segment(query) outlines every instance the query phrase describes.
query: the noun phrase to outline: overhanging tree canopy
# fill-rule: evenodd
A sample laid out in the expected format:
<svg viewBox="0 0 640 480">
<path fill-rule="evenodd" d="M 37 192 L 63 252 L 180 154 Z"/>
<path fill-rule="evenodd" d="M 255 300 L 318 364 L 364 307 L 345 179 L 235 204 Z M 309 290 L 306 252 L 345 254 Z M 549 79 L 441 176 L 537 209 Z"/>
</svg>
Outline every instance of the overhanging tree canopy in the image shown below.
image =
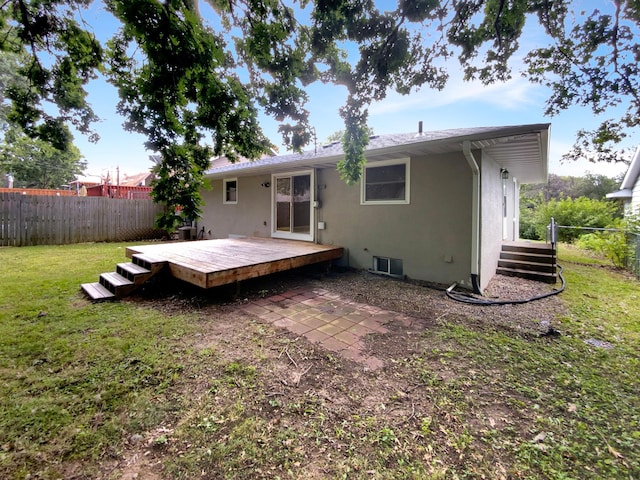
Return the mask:
<svg viewBox="0 0 640 480">
<path fill-rule="evenodd" d="M 162 154 L 155 197 L 170 206 L 164 226 L 170 226 L 174 209 L 179 204 L 190 218 L 199 214 L 201 177 L 211 154 L 256 158 L 271 146 L 257 125 L 258 106 L 279 121 L 285 144 L 299 150 L 311 139 L 304 87 L 315 80 L 345 86 L 349 96 L 340 113 L 345 122 L 344 159 L 339 165 L 346 182 L 358 180 L 367 142 L 367 109 L 371 102 L 383 99 L 390 89 L 406 94 L 419 87 L 442 88 L 449 77 L 443 59 L 457 57 L 467 78 L 489 83 L 503 81 L 512 76 L 512 66 L 526 22 L 536 22 L 548 43 L 526 53 L 523 74 L 533 81 L 546 84 L 552 91 L 545 110 L 550 115 L 574 105 L 590 106 L 597 115 L 626 104 L 626 111 L 604 121 L 595 132 L 581 132 L 569 157 L 583 157 L 588 147 L 594 149 L 599 160 L 618 160 L 615 145 L 639 123 L 640 101 L 638 90 L 639 47 L 634 40 L 639 32 L 640 8 L 635 0 L 598 4 L 599 10 L 581 12 L 568 0 L 500 0 L 399 0 L 392 2 L 333 0 L 281 2 L 277 0 L 209 0 L 205 20 L 196 0 L 108 0 L 107 7 L 122 23 L 122 28 L 106 47 L 98 42 L 80 16 L 88 0 L 33 1 L 7 0 L 0 11 L 1 31 L 13 32 L 0 39 L 0 50 L 27 53 L 20 73 L 29 80 L 28 86 L 12 85 L 5 91 L 12 108 L 9 117 L 29 134 L 62 147 L 69 142 L 68 123 L 89 134 L 94 115 L 86 101 L 85 84 L 103 70 L 120 91 L 119 111 L 126 117 L 125 128 L 148 135 L 148 147 Z M 43 107 L 47 102 L 58 106 L 57 116 Z"/>
</svg>

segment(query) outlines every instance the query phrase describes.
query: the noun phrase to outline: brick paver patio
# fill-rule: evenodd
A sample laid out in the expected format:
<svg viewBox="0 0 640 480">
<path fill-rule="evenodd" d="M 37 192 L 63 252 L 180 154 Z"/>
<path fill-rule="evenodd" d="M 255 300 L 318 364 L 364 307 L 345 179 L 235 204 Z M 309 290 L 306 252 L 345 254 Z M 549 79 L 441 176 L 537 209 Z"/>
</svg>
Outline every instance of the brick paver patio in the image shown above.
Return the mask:
<svg viewBox="0 0 640 480">
<path fill-rule="evenodd" d="M 289 291 L 282 294 L 256 300 L 243 307 L 244 311 L 280 328 L 284 328 L 346 358 L 356 361 L 373 370 L 383 367 L 383 362 L 378 358 L 365 354 L 363 340 L 365 336 L 371 334 L 382 334 L 388 332 L 385 326 L 392 322 L 399 322 L 405 325 L 410 325 L 412 318 L 405 315 L 350 300 L 321 288 L 307 289 L 300 288 Z"/>
</svg>

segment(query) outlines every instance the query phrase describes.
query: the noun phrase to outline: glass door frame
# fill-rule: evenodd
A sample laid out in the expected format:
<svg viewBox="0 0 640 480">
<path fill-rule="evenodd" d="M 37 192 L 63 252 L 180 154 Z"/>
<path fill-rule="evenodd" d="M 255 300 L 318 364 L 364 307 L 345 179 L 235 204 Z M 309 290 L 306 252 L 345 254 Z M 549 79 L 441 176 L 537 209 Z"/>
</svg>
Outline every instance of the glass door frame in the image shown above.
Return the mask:
<svg viewBox="0 0 640 480">
<path fill-rule="evenodd" d="M 315 237 L 315 173 L 313 169 L 306 170 L 278 173 L 272 174 L 271 181 L 271 221 L 272 229 L 271 234 L 272 238 L 278 238 L 307 241 L 314 241 Z M 310 180 L 309 222 L 309 233 L 304 233 L 286 232 L 277 229 L 277 183 L 278 179 L 295 177 L 297 176 L 309 176 Z M 290 223 L 294 223 L 294 213 L 291 211 Z M 292 211 L 293 210 L 293 203 L 292 201 Z"/>
<path fill-rule="evenodd" d="M 501 169 L 501 181 L 502 203 L 502 240 L 509 240 L 509 182 L 509 177 L 504 175 Z"/>
</svg>

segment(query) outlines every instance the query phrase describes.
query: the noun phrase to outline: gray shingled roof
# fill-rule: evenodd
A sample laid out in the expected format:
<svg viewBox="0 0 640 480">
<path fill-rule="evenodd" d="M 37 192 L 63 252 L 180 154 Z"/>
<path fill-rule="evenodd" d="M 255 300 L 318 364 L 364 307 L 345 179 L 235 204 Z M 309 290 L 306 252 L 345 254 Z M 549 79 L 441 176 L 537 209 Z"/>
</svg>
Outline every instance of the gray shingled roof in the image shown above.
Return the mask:
<svg viewBox="0 0 640 480">
<path fill-rule="evenodd" d="M 535 124 L 530 125 L 465 128 L 402 134 L 376 135 L 372 136 L 366 150 L 367 161 L 382 160 L 402 156 L 445 153 L 462 150 L 462 143 L 469 140 L 473 149 L 486 149 L 499 164 L 517 176 L 522 183 L 546 182 L 548 157 L 549 124 Z M 211 178 L 227 177 L 231 175 L 247 175 L 271 173 L 293 168 L 335 166 L 344 155 L 340 141 L 329 145 L 319 146 L 315 149 L 296 154 L 280 155 L 264 158 L 251 162 L 224 165 L 207 171 L 206 175 Z"/>
</svg>

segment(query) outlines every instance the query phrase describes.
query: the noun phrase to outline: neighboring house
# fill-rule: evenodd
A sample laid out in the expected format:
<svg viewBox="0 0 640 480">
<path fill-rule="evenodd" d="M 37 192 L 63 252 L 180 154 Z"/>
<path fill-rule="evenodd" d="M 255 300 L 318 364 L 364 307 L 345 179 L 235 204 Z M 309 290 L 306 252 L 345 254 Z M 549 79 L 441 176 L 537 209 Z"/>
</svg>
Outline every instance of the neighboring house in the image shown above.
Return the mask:
<svg viewBox="0 0 640 480">
<path fill-rule="evenodd" d="M 116 181 L 116 185 L 107 180 L 107 183 L 95 184 L 87 187 L 86 191 L 88 197 L 103 197 L 123 199 L 149 199 L 152 189 L 150 185 L 154 177 L 153 173 L 149 172 L 144 172 L 139 174 L 129 175 L 124 175 Z"/>
<path fill-rule="evenodd" d="M 222 238 L 235 235 L 282 238 L 337 245 L 346 248 L 342 263 L 353 267 L 443 284 L 459 283 L 480 292 L 495 274 L 503 241 L 518 240 L 519 186 L 525 183 L 542 183 L 547 181 L 549 124 L 455 129 L 422 133 L 421 123 L 418 133 L 372 136 L 366 151 L 366 162 L 361 181 L 350 187 L 340 177 L 335 165 L 343 158 L 341 143 L 337 142 L 300 154 L 274 156 L 247 163 L 220 165 L 206 172 L 213 188 L 202 192 L 206 205 L 197 226 L 213 238 Z"/>
<path fill-rule="evenodd" d="M 121 186 L 130 186 L 147 187 L 151 186 L 151 183 L 154 178 L 154 173 L 147 171 L 149 172 L 145 172 L 132 175 L 123 175 L 123 178 L 120 179 L 119 184 Z"/>
<path fill-rule="evenodd" d="M 605 197 L 612 199 L 620 199 L 623 203 L 625 213 L 631 213 L 636 214 L 640 213 L 640 145 L 634 155 L 623 180 L 619 191 L 608 194 Z"/>
</svg>

